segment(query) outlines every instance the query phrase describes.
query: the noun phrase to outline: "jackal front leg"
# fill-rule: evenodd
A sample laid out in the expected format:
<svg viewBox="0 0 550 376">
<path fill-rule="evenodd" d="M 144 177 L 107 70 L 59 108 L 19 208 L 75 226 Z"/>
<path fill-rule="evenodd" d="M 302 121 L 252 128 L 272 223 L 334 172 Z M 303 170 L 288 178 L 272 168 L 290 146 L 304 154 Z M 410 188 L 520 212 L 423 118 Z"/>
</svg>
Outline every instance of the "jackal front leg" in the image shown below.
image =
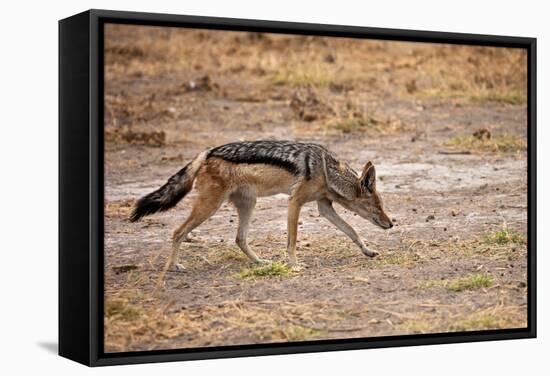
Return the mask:
<svg viewBox="0 0 550 376">
<path fill-rule="evenodd" d="M 289 265 L 294 268 L 298 268 L 298 264 L 296 256 L 296 251 L 297 233 L 299 216 L 302 205 L 302 203 L 295 199 L 291 197 L 289 201 L 288 212 L 288 220 L 287 227 L 288 233 L 287 246 L 287 250 L 289 257 Z"/>
<path fill-rule="evenodd" d="M 361 250 L 365 255 L 372 257 L 377 255 L 378 253 L 374 251 L 369 250 L 364 243 L 355 230 L 337 214 L 332 205 L 331 201 L 327 199 L 322 199 L 318 201 L 317 200 L 319 213 L 347 235 Z"/>
<path fill-rule="evenodd" d="M 267 263 L 270 261 L 259 258 L 255 252 L 249 247 L 247 240 L 248 230 L 252 215 L 256 202 L 256 197 L 254 196 L 238 193 L 231 196 L 230 198 L 236 207 L 238 213 L 239 219 L 237 234 L 236 239 L 236 243 L 243 252 L 247 255 L 249 259 L 256 263 Z"/>
</svg>

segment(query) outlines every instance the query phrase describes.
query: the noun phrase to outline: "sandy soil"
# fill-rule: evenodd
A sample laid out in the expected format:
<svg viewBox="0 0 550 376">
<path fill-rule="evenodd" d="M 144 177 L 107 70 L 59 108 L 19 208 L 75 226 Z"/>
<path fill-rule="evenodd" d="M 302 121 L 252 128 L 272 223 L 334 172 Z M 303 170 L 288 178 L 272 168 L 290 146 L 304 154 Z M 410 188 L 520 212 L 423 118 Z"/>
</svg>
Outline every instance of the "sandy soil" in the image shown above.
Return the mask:
<svg viewBox="0 0 550 376">
<path fill-rule="evenodd" d="M 336 42 L 319 38 L 254 35 L 197 31 L 110 27 L 106 31 L 105 255 L 105 345 L 107 351 L 144 350 L 259 343 L 520 327 L 526 326 L 526 229 L 527 187 L 525 142 L 527 125 L 523 72 L 513 69 L 524 58 L 517 51 L 484 53 L 484 49 L 371 41 L 364 50 L 351 48 L 359 41 Z M 173 210 L 132 224 L 127 220 L 133 201 L 158 187 L 199 151 L 225 142 L 268 138 L 316 141 L 322 143 L 359 171 L 368 160 L 375 164 L 379 180 L 377 186 L 396 226 L 385 231 L 341 208 L 336 209 L 380 255 L 368 259 L 346 237 L 319 215 L 313 202 L 302 209 L 297 257 L 307 266 L 301 271 L 272 276 L 245 277 L 245 272 L 256 270 L 234 243 L 237 211 L 228 204 L 193 233 L 200 242 L 182 246 L 178 260 L 186 269 L 168 272 L 162 291 L 153 292 L 158 275 L 170 251 L 171 232 L 188 216 L 193 192 Z M 284 264 L 286 237 L 286 195 L 259 198 L 249 240 L 260 257 Z M 509 71 L 479 72 L 481 78 L 471 79 L 456 53 L 465 60 L 486 58 L 497 61 Z M 301 70 L 313 56 L 319 58 L 309 67 L 315 74 L 291 77 L 286 64 Z M 481 141 L 471 135 L 479 129 L 488 129 L 492 138 Z M 365 54 L 369 69 L 352 62 Z M 448 73 L 437 71 L 437 62 L 447 62 Z M 463 85 L 453 89 L 454 76 Z"/>
</svg>

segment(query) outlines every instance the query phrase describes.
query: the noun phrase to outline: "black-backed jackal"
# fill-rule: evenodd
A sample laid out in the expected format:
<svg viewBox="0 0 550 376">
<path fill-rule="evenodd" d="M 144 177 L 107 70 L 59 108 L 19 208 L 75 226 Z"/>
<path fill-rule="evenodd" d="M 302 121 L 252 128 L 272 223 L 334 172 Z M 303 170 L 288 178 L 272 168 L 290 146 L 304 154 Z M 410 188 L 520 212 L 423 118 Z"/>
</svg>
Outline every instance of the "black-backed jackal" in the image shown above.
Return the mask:
<svg viewBox="0 0 550 376">
<path fill-rule="evenodd" d="M 257 256 L 247 243 L 248 228 L 257 197 L 285 193 L 289 195 L 288 214 L 288 238 L 287 247 L 290 266 L 297 266 L 296 247 L 298 220 L 301 208 L 306 202 L 317 201 L 319 213 L 341 230 L 368 256 L 375 256 L 376 252 L 369 250 L 354 229 L 337 214 L 333 207 L 334 202 L 387 230 L 394 225 L 384 210 L 382 200 L 376 189 L 376 177 L 375 168 L 370 161 L 365 166 L 360 176 L 346 164 L 338 161 L 328 150 L 318 144 L 286 141 L 254 141 L 232 143 L 216 147 L 202 152 L 158 189 L 137 201 L 130 220 L 134 222 L 145 216 L 174 207 L 193 187 L 194 182 L 198 193 L 189 218 L 173 233 L 173 250 L 165 270 L 172 264 L 182 242 L 187 239 L 190 232 L 214 214 L 227 199 L 234 204 L 238 212 L 239 219 L 236 243 L 251 260 L 258 263 L 265 261 Z"/>
</svg>

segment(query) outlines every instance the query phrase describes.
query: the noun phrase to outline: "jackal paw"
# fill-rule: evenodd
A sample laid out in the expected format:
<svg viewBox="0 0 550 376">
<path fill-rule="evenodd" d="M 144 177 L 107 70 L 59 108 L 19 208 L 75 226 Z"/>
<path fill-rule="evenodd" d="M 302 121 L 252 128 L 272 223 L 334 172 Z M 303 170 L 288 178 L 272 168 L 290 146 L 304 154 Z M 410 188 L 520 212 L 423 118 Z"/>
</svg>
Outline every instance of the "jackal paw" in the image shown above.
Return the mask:
<svg viewBox="0 0 550 376">
<path fill-rule="evenodd" d="M 375 251 L 370 250 L 365 248 L 365 249 L 362 250 L 362 251 L 366 256 L 370 257 L 374 257 L 378 255 L 379 255 L 379 253 Z"/>
<path fill-rule="evenodd" d="M 174 272 L 182 272 L 186 271 L 186 270 L 185 266 L 181 263 L 174 263 L 170 266 L 169 270 L 173 271 Z"/>
<path fill-rule="evenodd" d="M 187 235 L 182 241 L 182 243 L 201 243 L 203 242 L 201 238 L 195 236 Z"/>
<path fill-rule="evenodd" d="M 252 261 L 257 264 L 262 265 L 270 264 L 271 262 L 271 261 L 267 259 L 258 258 Z"/>
<path fill-rule="evenodd" d="M 306 264 L 295 261 L 290 260 L 288 263 L 288 265 L 293 272 L 299 272 L 304 270 L 307 266 Z"/>
</svg>

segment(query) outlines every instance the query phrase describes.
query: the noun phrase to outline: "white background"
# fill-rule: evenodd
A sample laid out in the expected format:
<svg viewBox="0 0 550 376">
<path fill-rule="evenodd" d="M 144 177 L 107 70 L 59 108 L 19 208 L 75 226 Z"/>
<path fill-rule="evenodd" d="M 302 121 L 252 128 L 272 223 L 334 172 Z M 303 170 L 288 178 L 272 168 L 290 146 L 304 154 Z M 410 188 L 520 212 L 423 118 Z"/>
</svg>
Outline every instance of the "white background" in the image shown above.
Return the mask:
<svg viewBox="0 0 550 376">
<path fill-rule="evenodd" d="M 545 194 L 549 189 L 549 180 L 544 168 L 550 165 L 549 152 L 542 147 L 548 140 L 548 108 L 550 28 L 545 1 L 442 1 L 402 0 L 356 1 L 338 0 L 326 1 L 273 0 L 269 1 L 211 0 L 166 1 L 162 0 L 41 2 L 12 1 L 3 1 L 0 26 L 1 49 L 0 162 L 0 229 L 0 373 L 6 375 L 42 372 L 59 375 L 101 374 L 134 375 L 157 373 L 247 375 L 311 375 L 395 374 L 448 375 L 480 374 L 493 375 L 543 374 L 550 371 L 548 359 L 550 353 L 548 317 L 549 265 L 547 232 L 550 224 L 548 220 L 549 201 Z M 127 366 L 90 369 L 55 355 L 57 338 L 57 87 L 57 20 L 89 8 L 96 8 L 323 23 L 538 37 L 538 159 L 539 167 L 538 230 L 538 265 L 539 339 L 524 340 L 355 351 Z"/>
</svg>

